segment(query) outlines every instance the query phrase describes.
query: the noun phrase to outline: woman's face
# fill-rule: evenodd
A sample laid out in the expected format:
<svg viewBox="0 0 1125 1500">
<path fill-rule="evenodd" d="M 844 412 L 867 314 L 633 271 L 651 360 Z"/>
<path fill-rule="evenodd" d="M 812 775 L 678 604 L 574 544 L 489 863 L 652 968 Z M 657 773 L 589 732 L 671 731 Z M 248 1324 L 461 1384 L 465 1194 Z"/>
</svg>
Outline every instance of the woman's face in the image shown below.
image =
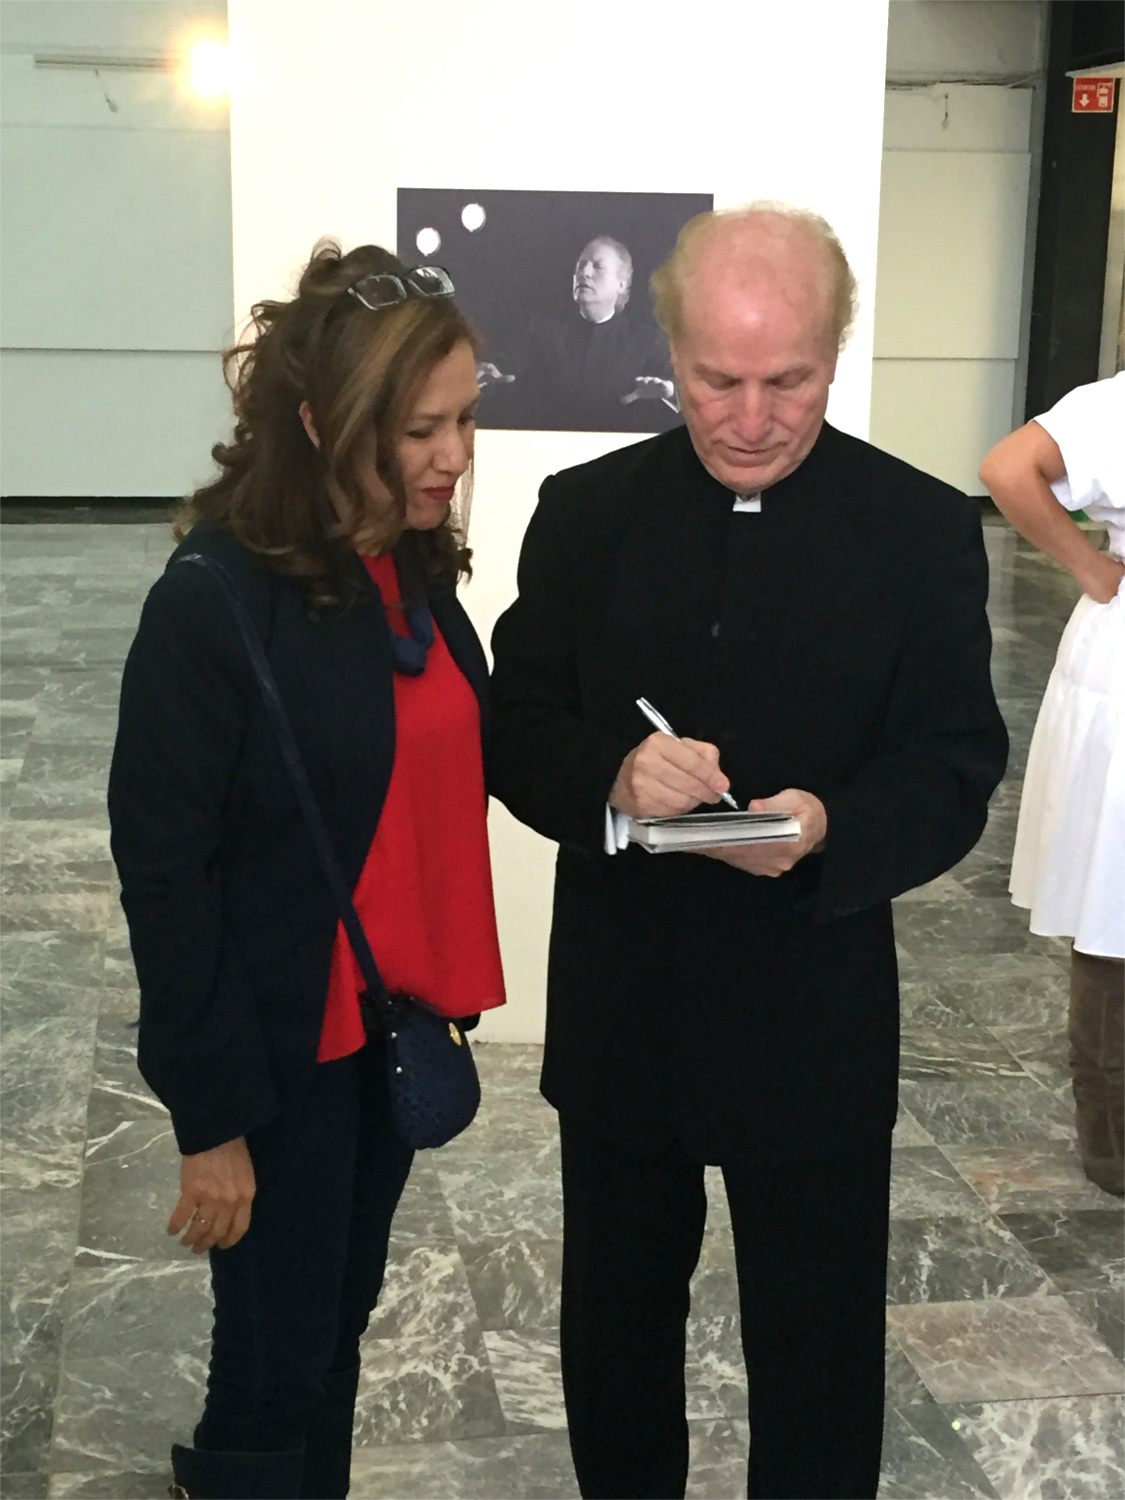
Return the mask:
<svg viewBox="0 0 1125 1500">
<path fill-rule="evenodd" d="M 406 526 L 424 531 L 439 525 L 447 515 L 457 482 L 467 469 L 473 454 L 476 406 L 480 394 L 475 371 L 476 361 L 472 346 L 463 341 L 435 366 L 418 394 L 397 443 L 397 457 L 406 499 Z M 355 476 L 373 515 L 384 515 L 390 497 L 376 467 L 375 433 L 360 441 L 355 460 Z"/>
</svg>

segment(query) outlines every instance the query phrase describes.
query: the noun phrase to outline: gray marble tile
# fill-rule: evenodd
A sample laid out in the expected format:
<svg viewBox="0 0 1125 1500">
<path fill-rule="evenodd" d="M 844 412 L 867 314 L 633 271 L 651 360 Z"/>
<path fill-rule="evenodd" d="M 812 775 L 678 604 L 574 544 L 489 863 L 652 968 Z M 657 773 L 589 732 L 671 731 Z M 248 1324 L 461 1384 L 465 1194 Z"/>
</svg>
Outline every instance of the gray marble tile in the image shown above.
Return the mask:
<svg viewBox="0 0 1125 1500">
<path fill-rule="evenodd" d="M 1049 1031 L 1033 1023 L 1010 1026 L 992 1026 L 992 1033 L 1024 1070 L 1045 1087 L 1056 1093 L 1070 1083 L 1069 1044 L 1065 1027 Z"/>
<path fill-rule="evenodd" d="M 0 661 L 6 666 L 25 667 L 35 665 L 49 665 L 55 657 L 61 634 L 61 624 L 50 625 L 39 624 L 10 626 L 4 629 L 0 647 Z"/>
<path fill-rule="evenodd" d="M 521 1471 L 511 1439 L 504 1437 L 467 1440 L 399 1443 L 357 1448 L 353 1451 L 350 1494 L 353 1500 L 435 1500 L 482 1500 L 522 1500 Z"/>
<path fill-rule="evenodd" d="M 411 1172 L 395 1213 L 391 1233 L 391 1245 L 393 1252 L 401 1254 L 414 1245 L 435 1246 L 456 1244 L 452 1220 L 431 1153 L 415 1155 Z"/>
<path fill-rule="evenodd" d="M 1119 1289 L 1096 1288 L 1067 1293 L 1065 1299 L 1070 1307 L 1096 1332 L 1116 1359 L 1125 1361 L 1125 1309 Z"/>
<path fill-rule="evenodd" d="M 932 1137 L 922 1127 L 911 1113 L 904 1106 L 900 1100 L 896 1122 L 892 1137 L 892 1144 L 895 1149 L 933 1145 Z"/>
<path fill-rule="evenodd" d="M 981 853 L 969 856 L 952 870 L 963 897 L 1004 899 L 1008 898 L 1011 864 L 1010 851 L 1006 849 L 1001 854 Z"/>
<path fill-rule="evenodd" d="M 482 1136 L 486 1135 L 493 1150 L 508 1153 L 550 1152 L 558 1146 L 557 1114 L 533 1088 L 517 1091 L 491 1090 L 486 1079 L 482 1079 L 482 1101 L 477 1117 L 467 1131 L 434 1153 L 434 1159 L 442 1169 L 453 1169 L 462 1162 L 471 1163 L 479 1155 Z"/>
<path fill-rule="evenodd" d="M 518 1500 L 577 1500 L 579 1492 L 566 1433 L 545 1432 L 515 1437 L 510 1441 L 517 1464 Z"/>
<path fill-rule="evenodd" d="M 886 1332 L 885 1401 L 888 1406 L 905 1407 L 931 1403 L 933 1398 L 897 1340 L 888 1327 Z"/>
<path fill-rule="evenodd" d="M 953 874 L 947 873 L 926 884 L 912 889 L 897 897 L 895 903 L 896 907 L 902 903 L 955 901 L 964 903 L 966 893 L 959 881 Z"/>
<path fill-rule="evenodd" d="M 0 1225 L 0 1267 L 2 1271 L 2 1301 L 0 1305 L 0 1338 L 6 1363 L 40 1366 L 57 1358 L 61 1346 L 64 1302 L 75 1252 L 80 1194 L 77 1186 L 63 1189 L 41 1188 L 31 1191 L 6 1191 Z"/>
<path fill-rule="evenodd" d="M 363 1361 L 356 1415 L 356 1443 L 362 1447 L 417 1441 L 428 1442 L 502 1436 L 506 1430 L 487 1351 L 480 1335 L 466 1342 L 456 1339 L 377 1340 L 368 1335 L 363 1342 Z"/>
<path fill-rule="evenodd" d="M 888 1320 L 894 1334 L 935 1399 L 940 1402 L 1015 1400 L 1028 1397 L 1116 1393 L 1121 1389 L 1123 1369 L 1092 1331 L 1060 1297 L 1000 1298 L 991 1301 L 902 1305 L 888 1308 Z"/>
<path fill-rule="evenodd" d="M 129 1356 L 138 1353 L 166 1354 L 171 1350 L 184 1351 L 206 1358 L 210 1343 L 213 1305 L 210 1290 L 210 1272 L 206 1260 L 188 1256 L 179 1261 L 107 1262 L 74 1268 L 66 1298 L 65 1362 L 89 1358 Z"/>
<path fill-rule="evenodd" d="M 6 1470 L 3 1475 L 5 1500 L 44 1500 L 48 1495 L 49 1478 L 46 1471 L 15 1473 Z"/>
<path fill-rule="evenodd" d="M 1014 909 L 1008 901 L 997 898 L 977 898 L 959 905 L 948 901 L 904 903 L 895 910 L 895 931 L 898 942 L 909 952 L 919 958 L 946 952 L 995 954 L 1021 952 L 1028 943 L 1026 915 Z"/>
<path fill-rule="evenodd" d="M 892 1153 L 891 1198 L 891 1217 L 906 1219 L 955 1217 L 962 1219 L 981 1219 L 987 1217 L 988 1209 L 981 1197 L 975 1193 L 938 1148 L 931 1146 L 895 1148 Z"/>
<path fill-rule="evenodd" d="M 102 887 L 84 891 L 54 890 L 31 892 L 4 891 L 5 931 L 9 933 L 19 931 L 69 931 L 102 934 L 105 929 L 109 902 L 111 897 L 107 881 Z"/>
<path fill-rule="evenodd" d="M 565 1431 L 566 1419 L 561 1380 L 557 1329 L 521 1330 L 504 1329 L 485 1332 L 484 1338 L 507 1430 L 511 1433 L 545 1430 Z"/>
<path fill-rule="evenodd" d="M 691 1281 L 691 1307 L 694 1315 L 701 1317 L 737 1315 L 739 1310 L 739 1297 L 736 1273 L 733 1234 L 730 1228 L 717 1227 L 708 1230 L 704 1238 L 697 1267 Z"/>
<path fill-rule="evenodd" d="M 995 1500 L 996 1492 L 941 1409 L 932 1403 L 888 1409 L 886 1413 L 879 1493 L 880 1500 L 917 1500 L 921 1497 L 939 1497 L 943 1500 L 971 1500 L 971 1496 Z"/>
<path fill-rule="evenodd" d="M 502 1240 L 514 1237 L 542 1240 L 562 1239 L 562 1206 L 557 1142 L 526 1152 L 497 1150 L 460 1153 L 457 1159 L 443 1153 L 438 1157 L 437 1173 L 450 1208 L 457 1239 L 478 1244 L 490 1238 Z"/>
<path fill-rule="evenodd" d="M 693 1311 L 688 1322 L 686 1375 L 689 1415 L 698 1417 L 719 1416 L 745 1418 L 747 1409 L 747 1377 L 741 1339 L 740 1319 L 737 1310 L 732 1313 L 704 1315 Z"/>
<path fill-rule="evenodd" d="M 11 894 L 28 895 L 68 891 L 102 890 L 114 881 L 107 831 L 79 822 L 72 824 L 56 822 L 40 827 L 17 821 L 4 830 L 2 864 L 4 891 Z"/>
<path fill-rule="evenodd" d="M 85 1161 L 78 1259 L 80 1264 L 112 1263 L 123 1260 L 184 1260 L 190 1256 L 164 1229 L 178 1198 L 180 1159 L 169 1120 L 147 1106 L 121 1107 L 129 1102 L 104 1094 L 93 1096 L 90 1107 L 90 1137 Z"/>
<path fill-rule="evenodd" d="M 0 1013 L 4 1027 L 39 1023 L 48 1017 L 71 1017 L 90 1023 L 96 1020 L 99 1003 L 98 986 L 83 988 L 35 979 L 5 978 L 0 983 Z M 5 944 L 10 934 L 5 933 Z"/>
<path fill-rule="evenodd" d="M 132 1473 L 167 1470 L 171 1442 L 188 1442 L 201 1407 L 206 1374 L 206 1358 L 202 1352 L 168 1348 L 122 1355 L 65 1360 L 56 1411 L 51 1464 L 53 1470 L 81 1472 L 111 1470 Z"/>
<path fill-rule="evenodd" d="M 55 1473 L 50 1476 L 48 1495 L 54 1500 L 58 1497 L 82 1497 L 86 1500 L 165 1500 L 171 1480 L 170 1461 L 163 1469 L 146 1472 L 127 1472 L 98 1470 L 91 1472 L 67 1472 Z"/>
<path fill-rule="evenodd" d="M 904 1080 L 900 1086 L 901 1097 L 914 1116 L 941 1147 L 956 1145 L 1003 1146 L 1070 1139 L 1073 1130 L 1067 1110 L 1046 1090 L 1032 1079 L 1003 1077 L 986 1080 Z"/>
<path fill-rule="evenodd" d="M 86 1121 L 86 1104 L 92 1069 L 94 1016 L 68 1014 L 9 1023 L 5 1028 L 3 1061 L 0 1065 L 0 1117 L 4 1124 L 3 1169 L 5 1185 L 30 1189 L 42 1185 L 66 1187 L 79 1181 Z"/>
<path fill-rule="evenodd" d="M 950 965 L 936 975 L 948 1000 L 986 1026 L 1036 1026 L 1046 1033 L 1053 1034 L 1065 1029 L 1068 1004 L 1067 968 L 1054 957 L 1030 958 L 1023 954 L 991 956 L 982 955 L 979 963 Z"/>
<path fill-rule="evenodd" d="M 1106 1395 L 980 1403 L 957 1408 L 955 1420 L 960 1420 L 960 1435 L 1002 1500 L 1110 1500 L 1125 1490 L 1125 1454 L 1123 1450 L 1123 1403 L 1120 1395 Z"/>
<path fill-rule="evenodd" d="M 1103 1290 L 1121 1295 L 1125 1290 L 1125 1246 L 1123 1242 L 1124 1223 L 1121 1209 L 1076 1209 L 1069 1212 L 1005 1213 L 1000 1220 L 1049 1276 L 1055 1287 L 1064 1292 Z"/>
<path fill-rule="evenodd" d="M 58 1378 L 56 1362 L 40 1364 L 21 1364 L 4 1362 L 0 1367 L 0 1471 L 36 1473 L 45 1471 L 52 1431 L 53 1409 Z"/>
<path fill-rule="evenodd" d="M 949 1303 L 967 1300 L 1045 1296 L 1053 1290 L 1044 1273 L 1010 1233 L 992 1220 L 932 1219 L 893 1219 L 891 1226 L 887 1281 L 888 1303 Z"/>
<path fill-rule="evenodd" d="M 900 1078 L 907 1079 L 1023 1076 L 1023 1069 L 1006 1048 L 986 1029 L 967 1019 L 959 1026 L 940 1028 L 922 1023 L 914 1018 L 904 1018 L 901 1031 Z"/>
<path fill-rule="evenodd" d="M 388 1258 L 386 1277 L 370 1326 L 371 1337 L 385 1341 L 430 1338 L 467 1340 L 479 1333 L 479 1324 L 461 1257 L 455 1245 L 437 1246 L 416 1244 L 403 1249 L 396 1248 Z"/>
<path fill-rule="evenodd" d="M 539 1328 L 558 1326 L 562 1253 L 561 1241 L 518 1239 L 490 1241 L 480 1246 L 462 1244 L 461 1252 L 481 1326 L 486 1330 Z"/>
<path fill-rule="evenodd" d="M 686 1494 L 687 1500 L 716 1500 L 720 1496 L 728 1500 L 741 1500 L 746 1494 L 749 1429 L 745 1420 L 720 1419 L 689 1421 L 689 1472 Z"/>
<path fill-rule="evenodd" d="M 947 1030 L 954 1030 L 973 1023 L 970 1014 L 954 1001 L 944 985 L 932 978 L 925 977 L 928 971 L 924 965 L 918 970 L 910 971 L 900 979 L 900 1013 L 903 1023 Z"/>
<path fill-rule="evenodd" d="M 485 1100 L 500 1097 L 539 1101 L 539 1077 L 541 1072 L 543 1048 L 538 1044 L 526 1044 L 479 1042 L 474 1041 L 474 1053 L 482 1087 L 482 1095 Z M 543 1099 L 543 1108 L 552 1109 Z"/>
<path fill-rule="evenodd" d="M 4 941 L 4 980 L 18 979 L 83 988 L 99 988 L 101 983 L 105 937 L 97 934 L 65 932 L 32 931 L 6 934 Z"/>
<path fill-rule="evenodd" d="M 1099 1208 L 1119 1202 L 1098 1188 L 1085 1177 L 1076 1143 L 1072 1137 L 1065 1140 L 1013 1146 L 985 1146 L 946 1144 L 942 1152 L 993 1213 L 1032 1212 L 1053 1208 Z"/>
</svg>

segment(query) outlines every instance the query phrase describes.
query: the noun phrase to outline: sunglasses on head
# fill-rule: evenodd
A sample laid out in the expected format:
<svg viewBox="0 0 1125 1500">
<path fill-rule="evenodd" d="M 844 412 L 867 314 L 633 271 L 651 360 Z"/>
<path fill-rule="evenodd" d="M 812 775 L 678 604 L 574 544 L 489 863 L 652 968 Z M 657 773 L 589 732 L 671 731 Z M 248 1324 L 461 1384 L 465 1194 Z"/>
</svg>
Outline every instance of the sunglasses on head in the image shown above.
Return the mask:
<svg viewBox="0 0 1125 1500">
<path fill-rule="evenodd" d="M 422 266 L 409 271 L 400 276 L 390 273 L 369 273 L 347 288 L 348 293 L 370 310 L 377 310 L 402 303 L 412 296 L 427 298 L 450 297 L 454 295 L 454 285 L 446 270 L 437 266 Z"/>
</svg>

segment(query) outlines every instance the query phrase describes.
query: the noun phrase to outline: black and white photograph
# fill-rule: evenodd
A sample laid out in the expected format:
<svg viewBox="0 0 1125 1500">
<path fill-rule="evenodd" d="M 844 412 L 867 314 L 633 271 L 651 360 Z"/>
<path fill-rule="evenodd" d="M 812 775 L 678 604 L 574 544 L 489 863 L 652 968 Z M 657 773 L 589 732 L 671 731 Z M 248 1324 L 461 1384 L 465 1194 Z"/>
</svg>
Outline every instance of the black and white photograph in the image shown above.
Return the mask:
<svg viewBox="0 0 1125 1500">
<path fill-rule="evenodd" d="M 713 207 L 711 194 L 631 193 L 399 188 L 398 193 L 398 255 L 410 265 L 438 264 L 450 272 L 459 302 L 481 337 L 477 374 L 482 390 L 479 423 L 482 428 L 657 433 L 679 424 L 681 416 L 667 342 L 654 317 L 648 279 L 671 252 L 680 229 L 689 219 Z"/>
</svg>

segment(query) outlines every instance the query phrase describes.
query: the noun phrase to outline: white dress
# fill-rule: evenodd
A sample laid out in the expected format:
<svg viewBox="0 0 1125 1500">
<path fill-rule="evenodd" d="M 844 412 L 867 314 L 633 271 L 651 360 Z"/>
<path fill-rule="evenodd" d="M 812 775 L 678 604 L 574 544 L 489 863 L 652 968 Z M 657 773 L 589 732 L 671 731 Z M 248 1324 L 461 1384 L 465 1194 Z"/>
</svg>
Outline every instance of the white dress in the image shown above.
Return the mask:
<svg viewBox="0 0 1125 1500">
<path fill-rule="evenodd" d="M 1125 582 L 1114 599 L 1102 605 L 1085 596 L 1078 601 L 1064 632 L 1034 730 L 1021 803 L 1010 884 L 1013 903 L 1030 910 L 1030 929 L 1037 934 L 1070 936 L 1080 952 L 1109 957 L 1125 955 Z M 1109 529 L 1109 552 L 1125 562 L 1125 373 L 1073 390 L 1037 421 L 1060 446 L 1067 477 L 1051 487 L 1067 510 L 1082 510 Z"/>
</svg>

